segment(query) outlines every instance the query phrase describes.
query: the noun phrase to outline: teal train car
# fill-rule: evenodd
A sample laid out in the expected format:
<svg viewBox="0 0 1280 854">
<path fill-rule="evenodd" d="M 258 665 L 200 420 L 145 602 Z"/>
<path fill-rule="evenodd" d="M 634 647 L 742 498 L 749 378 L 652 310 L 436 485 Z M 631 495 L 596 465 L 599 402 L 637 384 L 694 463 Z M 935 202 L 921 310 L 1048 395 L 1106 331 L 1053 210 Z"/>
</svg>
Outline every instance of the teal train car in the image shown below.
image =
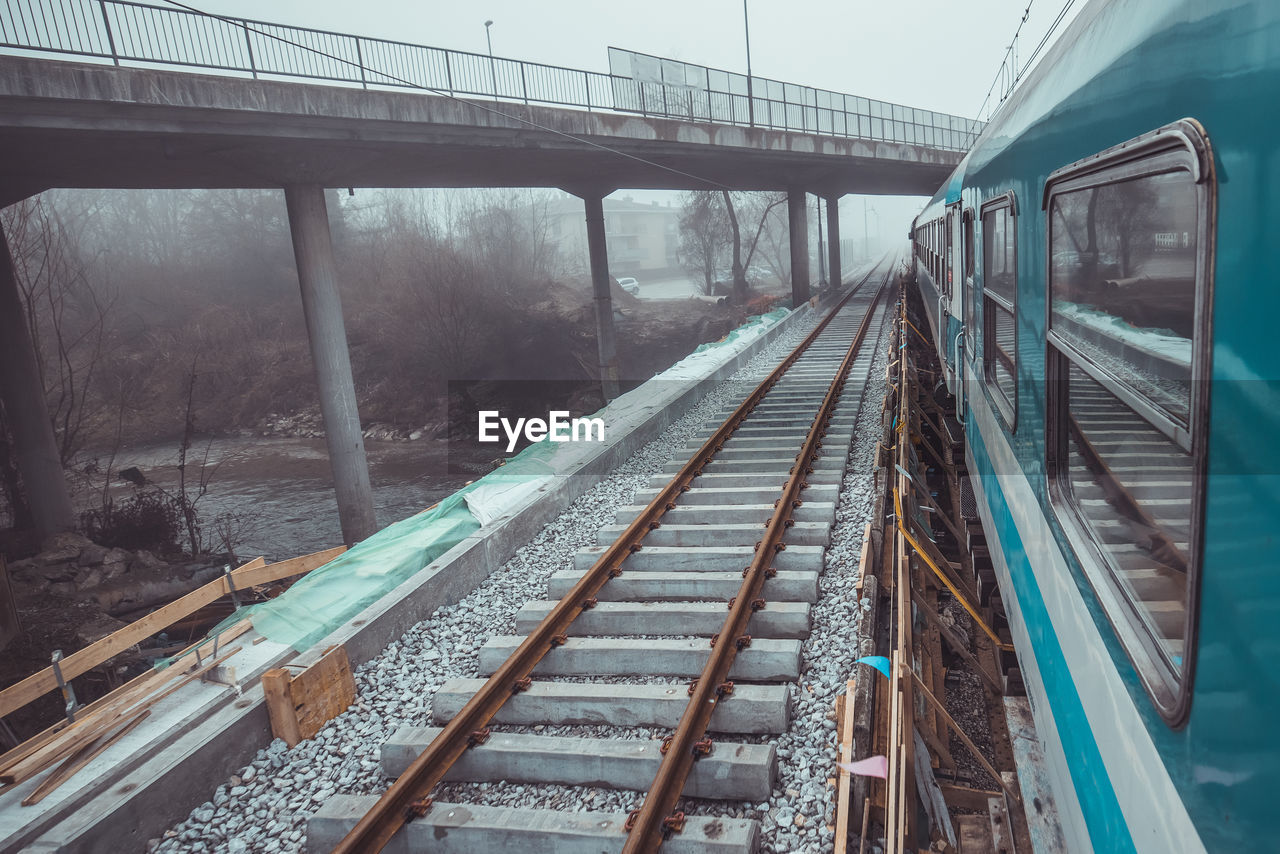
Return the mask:
<svg viewBox="0 0 1280 854">
<path fill-rule="evenodd" d="M 998 111 L 955 172 L 912 224 L 913 272 L 967 441 L 967 464 L 1015 642 L 1069 852 L 1280 851 L 1274 800 L 1280 788 L 1280 547 L 1275 534 L 1280 506 L 1280 331 L 1280 75 L 1280 3 L 1273 0 L 1093 0 Z"/>
</svg>

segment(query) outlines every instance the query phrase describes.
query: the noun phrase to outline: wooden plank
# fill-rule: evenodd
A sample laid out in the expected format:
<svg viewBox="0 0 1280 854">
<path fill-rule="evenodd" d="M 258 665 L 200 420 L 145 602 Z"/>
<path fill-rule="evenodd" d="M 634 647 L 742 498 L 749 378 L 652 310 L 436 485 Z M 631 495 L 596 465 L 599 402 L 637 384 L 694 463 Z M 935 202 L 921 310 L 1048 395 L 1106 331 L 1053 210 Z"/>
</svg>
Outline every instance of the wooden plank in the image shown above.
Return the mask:
<svg viewBox="0 0 1280 854">
<path fill-rule="evenodd" d="M 859 562 L 858 578 L 855 587 L 858 596 L 861 597 L 864 581 L 869 564 L 871 549 L 871 533 L 872 527 L 870 522 L 867 522 L 864 528 L 861 551 Z"/>
<path fill-rule="evenodd" d="M 345 647 L 335 646 L 324 654 L 319 660 L 294 676 L 283 668 L 275 668 L 262 676 L 273 733 L 292 747 L 300 741 L 314 736 L 331 720 L 349 707 L 354 702 L 356 694 L 355 684 Z"/>
<path fill-rule="evenodd" d="M 302 740 L 298 730 L 298 722 L 289 688 L 291 673 L 285 668 L 273 668 L 262 674 L 261 681 L 268 710 L 273 735 L 282 739 L 291 747 Z"/>
<path fill-rule="evenodd" d="M 997 781 L 1014 802 L 1020 802 L 1017 793 L 1008 788 L 999 772 L 994 769 L 962 729 L 916 675 L 907 668 L 911 675 L 912 679 L 922 692 L 928 702 L 942 713 L 948 725 L 987 773 Z"/>
<path fill-rule="evenodd" d="M 939 733 L 935 733 L 930 727 L 932 714 L 926 711 L 917 715 L 918 731 L 925 742 L 934 752 L 941 764 L 950 769 L 955 769 L 955 762 L 946 745 L 942 740 Z"/>
<path fill-rule="evenodd" d="M 340 546 L 331 549 L 267 565 L 256 566 L 249 564 L 232 572 L 233 579 L 238 589 L 271 583 L 289 577 L 310 572 L 326 564 L 346 551 L 346 546 Z"/>
<path fill-rule="evenodd" d="M 850 812 L 853 808 L 850 797 L 851 773 L 841 767 L 838 774 L 836 825 L 833 854 L 845 854 L 850 821 Z M 845 693 L 841 699 L 848 698 L 841 706 L 837 719 L 839 730 L 839 753 L 841 762 L 848 763 L 853 760 L 853 736 L 854 720 L 852 699 L 857 686 L 856 681 L 847 681 Z"/>
<path fill-rule="evenodd" d="M 148 709 L 138 714 L 114 732 L 102 736 L 81 748 L 21 802 L 23 806 L 31 806 L 37 804 L 69 779 L 78 771 L 134 728 L 151 713 Z"/>
<path fill-rule="evenodd" d="M 960 854 L 989 854 L 993 849 L 993 842 L 990 832 L 990 823 L 986 816 L 980 815 L 962 815 L 955 818 L 958 833 L 959 849 Z"/>
<path fill-rule="evenodd" d="M 1004 799 L 1000 797 L 992 797 L 988 803 L 989 815 L 992 832 L 993 848 L 994 854 L 1016 854 L 1011 825 Z"/>
<path fill-rule="evenodd" d="M 993 692 L 1000 693 L 1000 685 L 978 661 L 951 627 L 945 625 L 935 610 L 929 607 L 918 594 L 913 592 L 912 597 L 917 609 L 939 632 L 942 638 L 948 642 L 948 646 L 962 658 L 982 679 Z"/>
<path fill-rule="evenodd" d="M 1002 792 L 977 789 L 952 784 L 942 783 L 940 785 L 944 797 L 950 806 L 962 809 L 978 811 L 987 810 L 989 798 L 1002 796 Z"/>
<path fill-rule="evenodd" d="M 164 691 L 151 695 L 122 711 L 119 703 L 107 707 L 100 713 L 88 718 L 82 718 L 36 750 L 0 771 L 0 784 L 21 783 L 74 752 L 86 743 L 96 738 L 121 718 L 147 709 L 194 679 L 198 678 L 240 650 L 236 647 L 227 651 L 209 663 L 182 677 Z"/>
<path fill-rule="evenodd" d="M 69 680 L 81 675 L 190 614 L 229 593 L 225 577 L 216 579 L 160 608 L 143 618 L 66 657 L 60 664 L 64 679 Z M 7 715 L 45 694 L 57 689 L 57 681 L 51 666 L 0 692 L 0 718 Z M 258 557 L 240 569 L 263 565 L 263 559 Z"/>
</svg>

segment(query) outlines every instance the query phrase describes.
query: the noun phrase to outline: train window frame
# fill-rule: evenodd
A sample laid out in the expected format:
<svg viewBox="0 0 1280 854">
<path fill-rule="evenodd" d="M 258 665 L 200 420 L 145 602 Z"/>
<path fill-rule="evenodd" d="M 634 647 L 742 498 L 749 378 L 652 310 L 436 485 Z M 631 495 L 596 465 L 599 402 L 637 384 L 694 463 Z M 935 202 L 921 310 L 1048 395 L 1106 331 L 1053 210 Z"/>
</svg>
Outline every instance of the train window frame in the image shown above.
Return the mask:
<svg viewBox="0 0 1280 854">
<path fill-rule="evenodd" d="M 1021 338 L 1018 328 L 1018 249 L 1017 230 L 1018 208 L 1015 192 L 1011 190 L 985 201 L 979 208 L 978 219 L 983 236 L 982 291 L 981 295 L 983 344 L 982 375 L 988 396 L 1009 434 L 1015 433 L 1018 421 L 1018 346 Z M 1013 272 L 1012 301 L 988 289 L 987 256 L 985 248 L 985 220 L 987 215 L 1002 210 L 1008 210 L 1013 243 Z M 1011 355 L 1011 364 L 1006 366 L 1013 378 L 1013 394 L 1011 400 L 1007 400 L 997 384 L 993 357 L 999 348 L 995 346 L 994 325 L 994 312 L 988 311 L 987 300 L 992 300 L 1012 316 L 1014 329 L 1013 351 Z"/>
<path fill-rule="evenodd" d="M 1103 611 L 1156 710 L 1170 728 L 1178 729 L 1187 722 L 1195 680 L 1206 494 L 1209 405 L 1206 383 L 1211 374 L 1215 241 L 1217 226 L 1217 182 L 1212 147 L 1202 124 L 1187 117 L 1051 172 L 1044 186 L 1041 205 L 1045 216 L 1046 440 L 1046 475 L 1051 507 Z M 1196 196 L 1195 290 L 1191 356 L 1191 395 L 1185 424 L 1088 356 L 1052 328 L 1051 264 L 1053 240 L 1052 201 L 1059 194 L 1181 171 L 1190 175 Z M 1069 433 L 1066 423 L 1070 370 L 1073 366 L 1188 454 L 1192 479 L 1188 539 L 1181 675 L 1170 666 L 1133 598 L 1127 593 L 1063 482 L 1068 469 Z"/>
<path fill-rule="evenodd" d="M 975 223 L 974 208 L 965 206 L 962 213 L 962 225 L 963 275 L 966 281 L 971 281 L 975 274 Z"/>
</svg>

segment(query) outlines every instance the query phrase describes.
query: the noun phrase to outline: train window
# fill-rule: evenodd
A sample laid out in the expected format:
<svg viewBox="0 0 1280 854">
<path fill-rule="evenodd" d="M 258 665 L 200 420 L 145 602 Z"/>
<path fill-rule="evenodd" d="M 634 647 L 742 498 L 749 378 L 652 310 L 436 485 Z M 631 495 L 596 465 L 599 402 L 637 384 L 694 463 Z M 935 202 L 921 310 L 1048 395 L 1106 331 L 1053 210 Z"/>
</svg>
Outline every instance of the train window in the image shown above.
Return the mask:
<svg viewBox="0 0 1280 854">
<path fill-rule="evenodd" d="M 972 278 L 974 274 L 974 218 L 972 209 L 966 209 L 962 217 L 963 229 L 964 274 L 966 278 Z"/>
<path fill-rule="evenodd" d="M 982 282 L 983 286 L 983 360 L 986 383 L 997 408 L 1011 433 L 1015 427 L 1017 394 L 1016 345 L 1016 280 L 1015 213 L 1014 196 L 1010 193 L 990 202 L 983 208 L 981 217 L 983 248 Z"/>
<path fill-rule="evenodd" d="M 944 255 L 943 262 L 945 266 L 943 278 L 944 283 L 943 290 L 949 296 L 951 292 L 951 281 L 953 268 L 953 233 L 952 214 L 949 210 L 945 217 L 945 225 L 943 237 Z"/>
<path fill-rule="evenodd" d="M 1181 724 L 1188 709 L 1193 662 L 1207 411 L 1201 378 L 1208 377 L 1210 281 L 1215 183 L 1209 142 L 1197 122 L 1183 120 L 1052 174 L 1043 199 L 1048 222 L 1049 348 L 1049 463 L 1055 511 L 1099 599 L 1157 707 L 1171 725 Z"/>
</svg>

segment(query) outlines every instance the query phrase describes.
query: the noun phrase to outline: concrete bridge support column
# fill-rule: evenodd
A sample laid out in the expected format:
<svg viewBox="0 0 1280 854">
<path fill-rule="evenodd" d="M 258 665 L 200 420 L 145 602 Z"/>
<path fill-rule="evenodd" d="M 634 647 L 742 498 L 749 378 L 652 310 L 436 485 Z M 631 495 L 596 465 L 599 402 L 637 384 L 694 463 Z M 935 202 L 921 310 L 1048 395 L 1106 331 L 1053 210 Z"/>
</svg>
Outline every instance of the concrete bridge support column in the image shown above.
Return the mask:
<svg viewBox="0 0 1280 854">
<path fill-rule="evenodd" d="M 599 363 L 602 391 L 606 403 L 617 397 L 620 391 L 614 315 L 611 297 L 606 234 L 603 212 L 603 196 L 596 194 L 584 194 L 588 243 L 597 325 Z"/>
<path fill-rule="evenodd" d="M 826 200 L 827 210 L 827 230 L 829 280 L 833 288 L 838 289 L 842 282 L 839 215 L 839 196 L 828 196 Z"/>
<path fill-rule="evenodd" d="M 323 188 L 318 185 L 290 185 L 284 189 L 311 352 L 318 382 L 320 402 L 344 541 L 348 544 L 365 539 L 377 530 L 371 487 L 337 283 L 330 230 Z"/>
<path fill-rule="evenodd" d="M 806 194 L 803 190 L 793 189 L 788 191 L 788 206 L 792 292 L 794 306 L 798 306 L 810 298 L 810 284 L 806 200 Z"/>
<path fill-rule="evenodd" d="M 19 291 L 16 272 L 5 235 L 0 230 L 0 395 L 12 440 L 13 453 L 18 467 L 36 531 L 42 540 L 52 534 L 75 528 L 75 515 L 62 468 L 59 449 L 48 412 L 35 352 Z"/>
</svg>

